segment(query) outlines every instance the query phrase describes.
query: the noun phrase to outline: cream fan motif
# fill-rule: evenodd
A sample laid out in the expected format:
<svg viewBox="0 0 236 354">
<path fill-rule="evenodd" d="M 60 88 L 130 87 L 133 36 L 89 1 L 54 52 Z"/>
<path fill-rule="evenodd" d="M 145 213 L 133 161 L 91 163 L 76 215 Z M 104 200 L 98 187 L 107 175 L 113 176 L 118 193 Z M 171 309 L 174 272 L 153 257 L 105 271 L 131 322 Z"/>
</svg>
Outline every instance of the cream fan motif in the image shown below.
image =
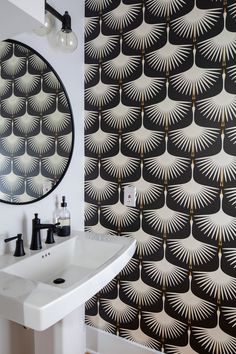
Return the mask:
<svg viewBox="0 0 236 354">
<path fill-rule="evenodd" d="M 87 8 L 92 11 L 100 11 L 105 9 L 110 5 L 111 5 L 113 0 L 85 0 L 85 4 L 86 8 Z"/>
<path fill-rule="evenodd" d="M 142 307 L 145 306 L 149 306 L 153 305 L 159 301 L 162 295 L 162 292 L 156 288 L 150 286 L 146 284 L 141 280 L 143 279 L 139 279 L 136 281 L 121 281 L 120 286 L 120 288 L 128 298 L 131 301 L 137 305 Z"/>
<path fill-rule="evenodd" d="M 47 172 L 48 173 L 55 177 L 60 176 L 61 176 L 64 171 L 65 171 L 66 167 L 68 164 L 68 158 L 60 155 L 56 152 L 52 155 L 47 157 L 43 157 L 42 160 L 42 165 Z"/>
<path fill-rule="evenodd" d="M 123 235 L 136 239 L 137 249 L 136 251 L 140 257 L 146 257 L 153 254 L 158 253 L 163 243 L 162 239 L 155 236 L 149 234 L 145 232 L 140 228 L 140 229 L 131 233 L 126 233 Z"/>
<path fill-rule="evenodd" d="M 139 180 L 132 182 L 132 184 L 136 189 L 136 203 L 142 207 L 148 206 L 150 204 L 158 200 L 158 198 L 162 196 L 163 190 L 163 186 L 157 184 L 146 182 L 142 176 Z M 124 183 L 124 186 L 129 184 Z"/>
<path fill-rule="evenodd" d="M 85 320 L 86 324 L 92 327 L 98 328 L 104 331 L 109 333 L 113 333 L 113 335 L 116 330 L 116 326 L 104 320 L 98 314 L 94 316 L 92 316 L 86 315 Z"/>
<path fill-rule="evenodd" d="M 235 119 L 236 111 L 236 99 L 234 94 L 228 92 L 224 89 L 218 94 L 214 96 L 200 100 L 196 102 L 196 107 L 201 114 L 208 120 L 214 122 L 221 122 L 221 121 L 225 122 L 231 121 Z"/>
<path fill-rule="evenodd" d="M 188 276 L 188 271 L 182 268 L 172 264 L 165 259 L 167 258 L 164 258 L 160 261 L 143 261 L 143 268 L 145 272 L 155 284 L 157 284 L 163 288 L 169 287 L 168 288 L 177 286 L 184 282 Z"/>
<path fill-rule="evenodd" d="M 59 90 L 61 89 L 61 85 L 60 82 L 54 72 L 51 71 L 46 73 L 43 76 L 43 80 L 46 85 L 52 89 L 60 91 Z"/>
<path fill-rule="evenodd" d="M 183 72 L 174 75 L 170 77 L 170 82 L 177 92 L 185 95 L 192 96 L 198 95 L 208 91 L 213 88 L 217 81 L 221 76 L 221 70 L 212 68 L 208 69 L 199 67 L 194 63 L 191 68 Z"/>
<path fill-rule="evenodd" d="M 223 306 L 221 309 L 223 315 L 225 319 L 231 328 L 234 329 L 236 326 L 236 309 L 235 307 L 231 307 Z"/>
<path fill-rule="evenodd" d="M 172 15 L 183 8 L 187 1 L 185 0 L 146 0 L 146 6 L 149 11 L 154 15 L 162 17 L 167 17 Z"/>
<path fill-rule="evenodd" d="M 2 59 L 9 53 L 12 48 L 12 44 L 10 43 L 6 43 L 8 42 L 1 41 L 0 44 L 0 58 Z"/>
<path fill-rule="evenodd" d="M 115 49 L 119 44 L 120 40 L 118 35 L 110 36 L 106 36 L 101 33 L 97 36 L 97 37 L 85 43 L 85 52 L 87 56 L 93 59 L 100 60 L 105 58 L 109 56 Z"/>
<path fill-rule="evenodd" d="M 189 215 L 184 213 L 177 212 L 171 209 L 165 204 L 162 208 L 149 210 L 144 210 L 143 213 L 144 219 L 147 224 L 151 226 L 150 227 L 158 232 L 163 233 L 174 233 L 180 230 L 186 226 L 188 224 L 189 220 Z M 165 201 L 166 199 L 166 193 L 168 192 L 164 191 L 165 197 Z"/>
<path fill-rule="evenodd" d="M 98 176 L 96 179 L 90 180 L 85 181 L 84 187 L 87 194 L 87 195 L 98 203 L 100 202 L 104 202 L 105 200 L 109 199 L 115 195 L 116 195 L 118 191 L 118 187 L 117 183 L 107 181 Z"/>
<path fill-rule="evenodd" d="M 17 167 L 17 170 L 24 174 L 28 174 L 27 175 L 31 173 L 37 169 L 39 164 L 39 159 L 36 157 L 28 155 L 26 152 L 23 155 L 17 156 L 13 158 L 14 165 Z"/>
<path fill-rule="evenodd" d="M 102 299 L 104 298 L 100 299 L 100 305 L 103 310 L 109 318 L 117 323 L 129 323 L 133 321 L 137 318 L 138 312 L 138 310 L 128 305 L 123 302 L 118 298 L 114 299 Z"/>
<path fill-rule="evenodd" d="M 84 168 L 85 176 L 86 176 L 94 172 L 95 172 L 96 168 L 97 168 L 98 162 L 97 158 L 87 157 L 87 155 L 84 159 Z M 86 180 L 86 177 L 85 178 Z"/>
<path fill-rule="evenodd" d="M 9 198 L 9 201 L 16 203 L 28 203 L 36 199 L 35 198 L 35 197 L 29 195 L 29 194 L 25 192 L 19 195 L 13 195 L 11 198 L 11 199 L 7 196 L 5 194 L 4 198 L 1 198 L 4 200 L 8 200 Z"/>
<path fill-rule="evenodd" d="M 99 23 L 99 17 L 84 17 L 84 30 L 85 36 L 86 38 L 92 34 L 96 27 Z M 86 65 L 85 66 L 86 68 Z"/>
<path fill-rule="evenodd" d="M 27 179 L 27 184 L 29 188 L 29 190 L 38 196 L 43 196 L 41 195 L 45 194 L 45 186 L 49 185 L 50 183 L 53 187 L 53 180 L 50 180 L 50 178 L 43 176 L 40 172 L 37 176 L 29 177 Z M 30 191 L 29 194 L 31 194 Z"/>
<path fill-rule="evenodd" d="M 198 125 L 193 121 L 190 125 L 184 128 L 180 129 L 173 130 L 169 132 L 169 137 L 170 141 L 182 151 L 187 152 L 194 155 L 206 150 L 210 148 L 217 140 L 220 135 L 220 130 L 216 128 L 203 127 Z M 194 110 L 193 113 L 194 116 Z"/>
<path fill-rule="evenodd" d="M 214 155 L 210 156 L 196 158 L 196 163 L 195 161 L 196 166 L 202 174 L 210 180 L 214 181 L 220 184 L 226 183 L 235 180 L 236 176 L 236 157 L 225 152 L 224 147 L 223 149 L 224 143 L 224 134 L 221 135 L 222 142 L 222 146 L 220 152 Z"/>
<path fill-rule="evenodd" d="M 72 148 L 72 140 L 73 142 L 72 132 L 68 133 L 70 134 L 63 135 L 58 137 L 58 148 L 62 149 L 62 150 L 68 154 L 67 156 L 69 156 Z M 69 162 L 69 159 L 68 160 Z"/>
<path fill-rule="evenodd" d="M 117 281 L 118 280 L 114 279 L 111 281 L 106 285 L 99 291 L 99 296 L 105 296 L 106 298 L 106 295 L 113 291 L 117 292 Z"/>
<path fill-rule="evenodd" d="M 181 318 L 191 323 L 191 321 L 200 321 L 205 320 L 211 317 L 215 313 L 216 309 L 215 305 L 194 295 L 191 290 L 191 277 L 189 278 L 190 284 L 190 290 L 184 293 L 175 293 L 169 292 L 166 296 L 168 304 L 170 305 L 175 314 L 177 313 Z"/>
<path fill-rule="evenodd" d="M 193 327 L 192 331 L 195 338 L 200 345 L 206 352 L 207 349 L 209 353 L 214 354 L 233 354 L 235 350 L 236 344 L 236 339 L 225 332 L 220 328 L 219 323 L 216 327 L 212 328 L 207 328 Z M 218 319 L 219 317 L 219 311 L 217 311 L 218 315 Z"/>
<path fill-rule="evenodd" d="M 7 97 L 8 96 L 11 95 L 12 81 L 12 80 L 7 79 L 3 79 L 0 75 L 0 96 L 3 96 L 7 94 L 8 93 Z"/>
<path fill-rule="evenodd" d="M 121 52 L 118 56 L 111 60 L 107 61 L 102 64 L 102 69 L 104 72 L 108 77 L 118 81 L 119 80 L 123 80 L 130 77 L 133 73 L 137 70 L 141 63 L 141 56 L 129 56 L 125 55 Z"/>
<path fill-rule="evenodd" d="M 230 265 L 232 268 L 236 268 L 236 249 L 234 248 L 224 248 L 224 253 L 225 257 L 230 264 Z"/>
<path fill-rule="evenodd" d="M 29 73 L 25 73 L 24 75 L 20 77 L 15 79 L 15 87 L 23 94 L 27 95 L 29 94 L 38 87 L 40 90 L 41 88 L 41 79 L 39 75 L 33 75 Z"/>
<path fill-rule="evenodd" d="M 118 136 L 116 134 L 106 133 L 100 129 L 95 133 L 91 134 L 87 134 L 85 137 L 85 145 L 88 150 L 97 155 L 106 153 L 110 150 L 117 144 L 118 140 Z"/>
<path fill-rule="evenodd" d="M 103 218 L 115 227 L 118 228 L 120 227 L 123 228 L 131 226 L 139 217 L 139 210 L 124 205 L 120 202 L 117 203 L 112 205 L 107 205 L 101 206 L 101 212 L 103 216 Z"/>
<path fill-rule="evenodd" d="M 167 239 L 167 246 L 169 250 L 176 258 L 184 263 L 190 267 L 194 267 L 198 266 L 203 265 L 212 261 L 217 253 L 217 247 L 201 242 L 195 239 L 192 234 L 192 221 L 190 221 L 191 231 L 190 235 L 186 238 L 176 239 Z"/>
<path fill-rule="evenodd" d="M 124 34 L 123 39 L 125 44 L 131 48 L 137 50 L 141 51 L 146 49 L 159 42 L 157 41 L 162 37 L 165 32 L 165 24 L 163 23 L 153 24 L 143 21 L 141 25 L 132 30 L 125 33 Z"/>
<path fill-rule="evenodd" d="M 14 118 L 14 124 L 16 127 L 21 133 L 26 135 L 29 134 L 35 130 L 33 129 L 36 129 L 40 122 L 40 118 L 36 116 L 32 116 L 27 113 L 24 114 L 24 115 L 17 117 Z"/>
<path fill-rule="evenodd" d="M 139 270 L 139 274 L 141 274 L 141 268 L 140 263 L 138 259 L 132 258 L 122 270 L 120 273 L 121 276 L 124 277 L 128 276 L 132 273 L 136 271 L 137 269 Z"/>
<path fill-rule="evenodd" d="M 26 99 L 23 97 L 19 97 L 12 94 L 10 97 L 1 101 L 1 105 L 4 110 L 5 111 L 10 115 L 14 115 L 19 114 L 19 112 L 23 109 L 24 109 L 26 103 Z"/>
<path fill-rule="evenodd" d="M 190 345 L 191 332 L 188 328 L 187 334 L 188 332 L 188 341 L 187 345 L 183 346 L 169 345 L 168 343 L 165 347 L 166 351 L 167 354 L 200 354 L 193 350 Z"/>
<path fill-rule="evenodd" d="M 84 124 L 85 130 L 87 130 L 91 128 L 96 123 L 98 119 L 98 112 L 94 111 L 90 111 L 86 110 L 84 112 Z"/>
<path fill-rule="evenodd" d="M 173 70 L 177 68 L 184 63 L 191 54 L 192 52 L 192 46 L 190 45 L 177 45 L 173 44 L 168 41 L 167 41 L 165 45 L 159 49 L 146 54 L 145 57 L 147 63 L 152 69 L 157 70 L 164 72 L 168 72 Z M 167 31 L 169 32 L 169 28 L 168 27 Z"/>
<path fill-rule="evenodd" d="M 186 15 L 179 17 L 171 21 L 171 26 L 176 34 L 182 37 L 187 38 L 195 38 L 200 36 L 207 32 L 216 26 L 222 15 L 222 11 L 221 8 L 209 9 L 201 9 L 195 6 L 192 11 L 188 12 Z"/>
<path fill-rule="evenodd" d="M 117 234 L 114 230 L 110 230 L 101 225 L 99 221 L 97 224 L 93 225 L 91 225 L 85 226 L 85 231 L 87 231 L 98 234 L 107 235 L 117 235 Z"/>
<path fill-rule="evenodd" d="M 158 149 L 158 148 L 164 140 L 164 132 L 155 131 L 147 129 L 143 126 L 140 127 L 140 128 L 136 130 L 131 132 L 125 133 L 122 136 L 122 140 L 125 146 L 132 151 L 141 155 L 144 154 L 149 153 Z"/>
<path fill-rule="evenodd" d="M 97 213 L 97 209 L 98 209 L 96 205 L 90 204 L 85 202 L 84 205 L 84 214 L 85 222 L 89 222 L 91 219 L 95 217 Z"/>
<path fill-rule="evenodd" d="M 97 296 L 95 295 L 89 299 L 85 302 L 85 308 L 86 310 L 90 310 L 96 306 L 97 304 Z"/>
<path fill-rule="evenodd" d="M 157 350 L 157 348 L 160 348 L 160 344 L 156 339 L 151 337 L 147 335 L 139 328 L 135 330 L 134 330 L 122 328 L 120 330 L 120 336 L 134 342 L 155 350 Z"/>
<path fill-rule="evenodd" d="M 30 137 L 28 137 L 27 142 L 30 148 L 36 153 L 41 155 L 45 153 L 54 147 L 55 141 L 54 137 L 46 135 L 40 132 L 40 133 L 34 136 Z"/>
<path fill-rule="evenodd" d="M 5 156 L 1 154 L 0 157 L 0 171 L 2 175 L 5 172 L 3 171 L 10 167 L 11 163 L 11 157 L 9 156 Z"/>
<path fill-rule="evenodd" d="M 121 102 L 119 102 L 119 104 L 113 108 L 108 109 L 103 111 L 102 113 L 102 117 L 104 121 L 105 122 L 111 127 L 118 130 L 122 130 L 128 127 L 137 121 L 140 116 L 141 112 L 139 107 L 126 106 Z"/>
<path fill-rule="evenodd" d="M 39 91 L 41 92 L 36 95 L 28 97 L 28 103 L 30 108 L 34 109 L 36 112 L 40 113 L 45 112 L 50 109 L 52 108 L 55 103 L 56 95 L 52 93 L 47 93 L 43 91 Z"/>
<path fill-rule="evenodd" d="M 128 98 L 137 102 L 147 101 L 153 98 L 158 96 L 158 95 L 165 87 L 165 78 L 159 78 L 149 77 L 144 74 L 142 74 L 139 78 L 133 81 L 128 82 L 123 84 L 123 91 L 124 93 Z"/>
<path fill-rule="evenodd" d="M 183 121 L 187 116 L 187 115 L 190 111 L 191 107 L 191 102 L 183 101 L 175 101 L 166 96 L 164 100 L 159 103 L 148 106 L 145 107 L 145 112 L 148 118 L 154 123 L 162 126 L 163 127 L 168 126 L 166 127 L 173 126 L 179 122 Z M 167 92 L 168 90 L 168 83 L 167 85 Z"/>
<path fill-rule="evenodd" d="M 198 49 L 201 54 L 207 59 L 213 62 L 217 62 L 219 63 L 222 61 L 233 59 L 235 58 L 236 42 L 236 33 L 234 32 L 229 31 L 225 25 L 221 33 L 214 37 L 207 39 L 203 41 L 198 44 Z M 225 11 L 224 16 L 224 21 L 226 24 L 226 17 L 227 15 Z"/>
<path fill-rule="evenodd" d="M 33 68 L 41 73 L 43 73 L 43 72 L 47 67 L 47 63 L 43 60 L 36 54 L 31 54 L 33 55 L 30 55 L 28 59 L 29 61 L 29 63 Z"/>
<path fill-rule="evenodd" d="M 166 150 L 162 155 L 154 157 L 146 158 L 144 159 L 144 163 L 145 167 L 150 174 L 159 179 L 161 179 L 165 182 L 166 182 L 172 179 L 175 179 L 186 173 L 186 172 L 189 167 L 191 160 L 188 158 L 181 157 L 175 156 L 169 153 L 166 148 Z M 167 147 L 168 137 L 166 137 L 166 145 Z"/>
<path fill-rule="evenodd" d="M 45 115 L 42 120 L 43 124 L 46 126 L 49 131 L 55 134 L 55 133 L 59 133 L 63 130 L 70 127 L 71 121 L 71 115 L 68 113 L 61 112 L 57 110 L 56 111 L 49 115 Z"/>
<path fill-rule="evenodd" d="M 166 340 L 175 339 L 183 335 L 186 330 L 186 325 L 178 320 L 175 319 L 171 317 L 163 310 L 160 312 L 150 312 L 144 311 L 142 312 L 142 316 L 147 326 L 151 331 L 154 334 Z"/>
<path fill-rule="evenodd" d="M 213 187 L 209 186 L 205 186 L 196 182 L 192 177 L 190 181 L 183 184 L 175 185 L 170 185 L 168 188 L 168 193 L 171 198 L 181 207 L 185 209 L 189 209 L 189 212 L 198 211 L 207 206 L 211 205 L 218 200 L 218 196 L 219 192 L 218 188 Z"/>
<path fill-rule="evenodd" d="M 235 240 L 236 236 L 236 218 L 230 216 L 225 213 L 222 209 L 222 204 L 223 196 L 221 193 L 220 198 L 221 202 L 221 206 L 220 210 L 216 213 L 203 215 L 199 214 L 194 216 L 194 221 L 199 229 L 205 236 L 210 238 L 218 242 L 225 242 Z"/>
<path fill-rule="evenodd" d="M 134 174 L 137 170 L 137 169 L 140 165 L 140 160 L 137 158 L 132 158 L 122 154 L 120 151 L 118 154 L 111 157 L 106 158 L 102 158 L 101 163 L 101 165 L 104 169 L 110 176 L 119 180 L 130 176 L 134 176 L 135 178 Z"/>
<path fill-rule="evenodd" d="M 12 120 L 11 118 L 7 118 L 0 116 L 0 126 L 1 136 L 2 136 L 6 133 L 9 128 L 11 128 L 12 124 Z"/>
<path fill-rule="evenodd" d="M 99 65 L 97 64 L 91 63 L 93 64 L 84 64 L 84 80 L 86 85 L 95 78 L 98 72 Z"/>
<path fill-rule="evenodd" d="M 119 86 L 117 85 L 109 85 L 99 81 L 97 85 L 85 89 L 85 100 L 90 104 L 99 108 L 107 105 L 113 101 L 117 96 L 119 93 Z"/>
<path fill-rule="evenodd" d="M 205 272 L 201 271 L 194 271 L 193 276 L 196 284 L 200 287 L 203 292 L 211 298 L 215 298 L 218 302 L 223 301 L 227 301 L 235 299 L 236 283 L 236 279 L 224 273 L 220 266 L 216 271 Z M 219 253 L 219 264 L 221 264 L 221 253 Z"/>
<path fill-rule="evenodd" d="M 24 186 L 24 177 L 18 176 L 16 175 L 12 172 L 8 173 L 10 174 L 4 175 L 0 175 L 0 183 L 8 194 L 16 194 L 17 190 L 21 190 Z"/>
<path fill-rule="evenodd" d="M 12 57 L 1 63 L 1 67 L 4 72 L 6 72 L 7 75 L 15 77 L 14 76 L 18 74 L 19 74 L 21 70 L 25 67 L 26 63 L 26 58 L 24 57 L 18 57 L 13 54 Z"/>
<path fill-rule="evenodd" d="M 9 136 L 3 137 L 0 138 L 0 144 L 3 150 L 9 154 L 12 155 L 17 155 L 23 149 L 24 149 L 25 144 L 25 140 L 24 137 L 17 136 L 13 133 L 12 132 Z"/>
<path fill-rule="evenodd" d="M 120 31 L 121 31 L 126 28 L 135 21 L 137 17 L 140 13 L 142 10 L 142 5 L 140 4 L 127 4 L 122 1 L 121 2 L 115 9 L 110 11 L 103 14 L 103 21 L 106 25 L 107 26 L 113 30 Z"/>
</svg>

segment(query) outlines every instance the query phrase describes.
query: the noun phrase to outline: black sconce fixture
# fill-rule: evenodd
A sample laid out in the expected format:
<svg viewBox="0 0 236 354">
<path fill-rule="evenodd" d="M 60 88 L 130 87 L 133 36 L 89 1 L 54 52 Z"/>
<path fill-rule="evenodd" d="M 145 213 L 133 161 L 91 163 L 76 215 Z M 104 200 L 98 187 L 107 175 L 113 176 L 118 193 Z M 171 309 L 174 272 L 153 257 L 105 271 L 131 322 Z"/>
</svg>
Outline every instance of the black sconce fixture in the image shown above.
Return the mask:
<svg viewBox="0 0 236 354">
<path fill-rule="evenodd" d="M 59 46 L 63 51 L 68 52 L 72 52 L 77 48 L 78 42 L 77 38 L 74 32 L 72 31 L 71 26 L 71 18 L 67 10 L 64 14 L 63 16 L 50 5 L 45 1 L 45 20 L 44 25 L 43 25 L 33 31 L 40 36 L 42 36 L 46 35 L 50 33 L 54 25 L 55 21 L 54 22 L 54 17 L 58 19 L 62 23 L 62 27 L 61 29 L 57 34 L 57 42 Z"/>
</svg>

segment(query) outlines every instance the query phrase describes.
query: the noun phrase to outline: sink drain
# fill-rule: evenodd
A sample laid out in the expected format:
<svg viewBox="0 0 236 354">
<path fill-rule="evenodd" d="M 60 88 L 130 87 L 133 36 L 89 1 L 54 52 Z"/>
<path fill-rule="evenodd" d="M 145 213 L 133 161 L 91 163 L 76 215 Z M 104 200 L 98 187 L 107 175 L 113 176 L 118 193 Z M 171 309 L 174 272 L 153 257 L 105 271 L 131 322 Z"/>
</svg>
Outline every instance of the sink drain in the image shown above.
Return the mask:
<svg viewBox="0 0 236 354">
<path fill-rule="evenodd" d="M 53 280 L 53 283 L 57 284 L 61 284 L 65 282 L 65 279 L 61 278 L 56 278 L 58 279 Z"/>
</svg>

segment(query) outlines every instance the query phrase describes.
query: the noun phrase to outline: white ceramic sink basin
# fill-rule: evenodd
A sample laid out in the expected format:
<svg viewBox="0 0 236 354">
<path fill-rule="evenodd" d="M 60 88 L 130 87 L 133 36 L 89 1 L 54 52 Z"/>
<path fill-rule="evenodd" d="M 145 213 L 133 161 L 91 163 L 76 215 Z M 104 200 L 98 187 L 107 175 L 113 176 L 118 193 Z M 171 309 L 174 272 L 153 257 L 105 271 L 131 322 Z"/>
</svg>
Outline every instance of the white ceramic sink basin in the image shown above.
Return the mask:
<svg viewBox="0 0 236 354">
<path fill-rule="evenodd" d="M 51 245 L 40 251 L 32 251 L 27 255 L 18 259 L 12 257 L 14 264 L 3 266 L 0 272 L 0 317 L 11 320 L 38 331 L 42 331 L 56 323 L 85 302 L 95 294 L 118 274 L 131 258 L 135 250 L 135 241 L 129 238 L 113 236 L 98 235 L 82 232 L 75 232 L 72 236 L 65 238 L 58 237 L 55 244 Z M 53 283 L 55 279 L 64 279 L 63 283 L 57 284 Z"/>
</svg>

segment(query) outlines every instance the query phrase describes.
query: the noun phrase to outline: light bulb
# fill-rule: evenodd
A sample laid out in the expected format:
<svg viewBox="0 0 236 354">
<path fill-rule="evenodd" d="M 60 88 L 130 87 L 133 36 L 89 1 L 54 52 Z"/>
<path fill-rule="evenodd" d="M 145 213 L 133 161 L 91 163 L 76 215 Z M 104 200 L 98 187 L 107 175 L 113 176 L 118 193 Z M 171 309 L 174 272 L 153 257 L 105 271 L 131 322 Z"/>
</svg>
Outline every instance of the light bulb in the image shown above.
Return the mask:
<svg viewBox="0 0 236 354">
<path fill-rule="evenodd" d="M 45 18 L 44 25 L 41 25 L 40 27 L 33 30 L 36 34 L 40 36 L 44 36 L 50 33 L 55 23 L 55 19 L 54 18 L 50 13 L 46 11 L 45 14 Z"/>
<path fill-rule="evenodd" d="M 74 32 L 70 30 L 71 31 L 61 29 L 58 33 L 57 36 L 57 42 L 60 48 L 65 52 L 72 52 L 76 49 L 78 45 L 78 41 L 77 37 Z"/>
</svg>

